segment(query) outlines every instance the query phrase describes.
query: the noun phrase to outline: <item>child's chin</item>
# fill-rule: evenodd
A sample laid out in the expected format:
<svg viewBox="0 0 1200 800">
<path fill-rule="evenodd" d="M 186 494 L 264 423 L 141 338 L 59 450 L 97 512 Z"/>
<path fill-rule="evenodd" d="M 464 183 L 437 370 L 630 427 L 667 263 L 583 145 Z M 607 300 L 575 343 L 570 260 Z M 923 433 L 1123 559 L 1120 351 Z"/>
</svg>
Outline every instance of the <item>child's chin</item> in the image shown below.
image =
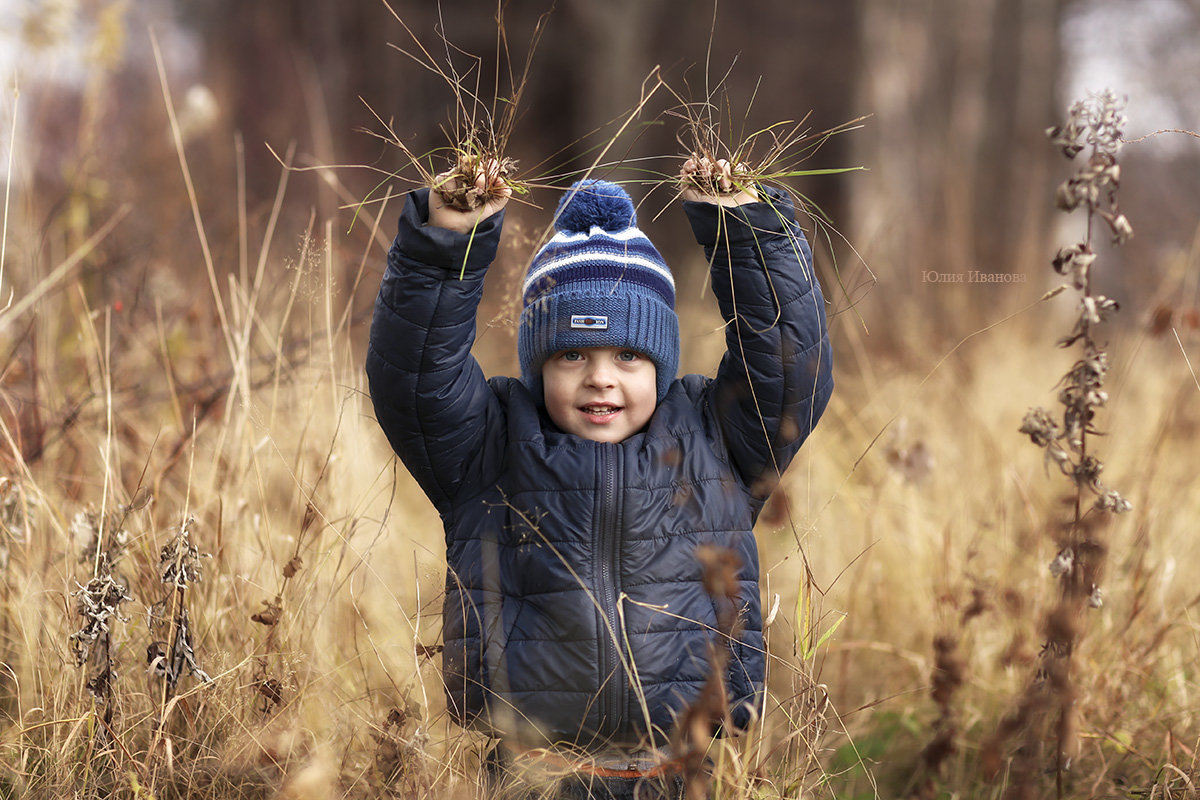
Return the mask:
<svg viewBox="0 0 1200 800">
<path fill-rule="evenodd" d="M 598 442 L 609 443 L 616 443 L 624 440 L 632 432 L 627 430 L 628 425 L 599 425 L 590 424 L 575 433 L 583 438 Z"/>
<path fill-rule="evenodd" d="M 589 431 L 578 434 L 583 438 L 594 441 L 604 443 L 617 443 L 627 438 L 626 434 L 615 431 Z"/>
</svg>

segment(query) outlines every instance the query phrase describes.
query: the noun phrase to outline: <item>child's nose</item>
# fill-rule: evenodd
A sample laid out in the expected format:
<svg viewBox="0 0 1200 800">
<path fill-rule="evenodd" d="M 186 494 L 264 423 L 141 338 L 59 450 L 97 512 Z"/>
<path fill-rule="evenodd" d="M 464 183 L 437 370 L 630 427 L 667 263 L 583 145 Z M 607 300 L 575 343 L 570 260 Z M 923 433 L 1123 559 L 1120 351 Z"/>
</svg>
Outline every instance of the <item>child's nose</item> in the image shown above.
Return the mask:
<svg viewBox="0 0 1200 800">
<path fill-rule="evenodd" d="M 614 382 L 613 370 L 611 365 L 605 359 L 595 359 L 589 364 L 589 368 L 587 372 L 587 382 L 589 386 L 600 388 L 607 388 L 612 386 Z"/>
</svg>

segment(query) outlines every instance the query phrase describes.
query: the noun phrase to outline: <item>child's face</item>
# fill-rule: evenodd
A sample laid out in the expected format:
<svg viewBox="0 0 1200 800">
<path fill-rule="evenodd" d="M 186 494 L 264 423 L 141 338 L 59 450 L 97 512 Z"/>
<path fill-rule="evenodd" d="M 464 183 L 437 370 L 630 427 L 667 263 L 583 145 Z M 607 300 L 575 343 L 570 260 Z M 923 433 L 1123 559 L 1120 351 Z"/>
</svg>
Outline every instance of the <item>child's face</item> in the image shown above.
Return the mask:
<svg viewBox="0 0 1200 800">
<path fill-rule="evenodd" d="M 620 442 L 644 428 L 656 408 L 657 398 L 656 367 L 650 359 L 632 350 L 612 347 L 596 347 L 561 351 L 548 358 L 542 369 L 545 404 L 550 417 L 561 430 L 587 439 L 603 442 Z"/>
</svg>

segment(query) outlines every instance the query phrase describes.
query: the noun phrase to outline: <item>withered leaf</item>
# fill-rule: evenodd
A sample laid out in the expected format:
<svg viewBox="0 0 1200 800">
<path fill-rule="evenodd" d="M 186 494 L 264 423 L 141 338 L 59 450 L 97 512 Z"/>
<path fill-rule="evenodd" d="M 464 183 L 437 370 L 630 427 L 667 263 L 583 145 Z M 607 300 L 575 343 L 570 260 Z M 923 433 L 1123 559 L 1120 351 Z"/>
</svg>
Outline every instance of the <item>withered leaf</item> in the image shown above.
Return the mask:
<svg viewBox="0 0 1200 800">
<path fill-rule="evenodd" d="M 277 596 L 273 601 L 262 601 L 264 609 L 251 615 L 251 620 L 257 623 L 270 627 L 278 624 L 282 614 L 282 602 L 281 597 Z"/>
</svg>

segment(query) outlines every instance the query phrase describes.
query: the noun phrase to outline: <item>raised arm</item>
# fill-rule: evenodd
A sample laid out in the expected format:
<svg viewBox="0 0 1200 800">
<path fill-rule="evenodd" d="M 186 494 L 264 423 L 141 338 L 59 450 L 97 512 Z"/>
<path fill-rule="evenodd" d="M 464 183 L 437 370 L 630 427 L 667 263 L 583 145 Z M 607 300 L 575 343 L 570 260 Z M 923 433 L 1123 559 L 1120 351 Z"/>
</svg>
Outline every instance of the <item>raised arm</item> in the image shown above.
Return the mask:
<svg viewBox="0 0 1200 800">
<path fill-rule="evenodd" d="M 488 452 L 488 431 L 503 431 L 502 410 L 470 350 L 475 338 L 475 321 L 486 272 L 497 251 L 504 216 L 500 210 L 485 218 L 476 213 L 464 230 L 434 191 L 431 205 L 430 189 L 421 189 L 407 196 L 374 310 L 366 367 L 375 414 L 391 445 L 439 511 L 446 511 Z M 428 223 L 431 211 L 442 226 Z"/>
<path fill-rule="evenodd" d="M 708 395 L 735 467 L 757 498 L 766 498 L 823 412 L 833 389 L 831 354 L 821 291 L 814 275 L 810 247 L 795 219 L 791 199 L 779 190 L 746 187 L 756 194 L 721 206 L 693 192 L 685 192 L 684 207 L 696 236 L 710 262 L 712 288 L 726 325 L 727 349 Z"/>
</svg>

